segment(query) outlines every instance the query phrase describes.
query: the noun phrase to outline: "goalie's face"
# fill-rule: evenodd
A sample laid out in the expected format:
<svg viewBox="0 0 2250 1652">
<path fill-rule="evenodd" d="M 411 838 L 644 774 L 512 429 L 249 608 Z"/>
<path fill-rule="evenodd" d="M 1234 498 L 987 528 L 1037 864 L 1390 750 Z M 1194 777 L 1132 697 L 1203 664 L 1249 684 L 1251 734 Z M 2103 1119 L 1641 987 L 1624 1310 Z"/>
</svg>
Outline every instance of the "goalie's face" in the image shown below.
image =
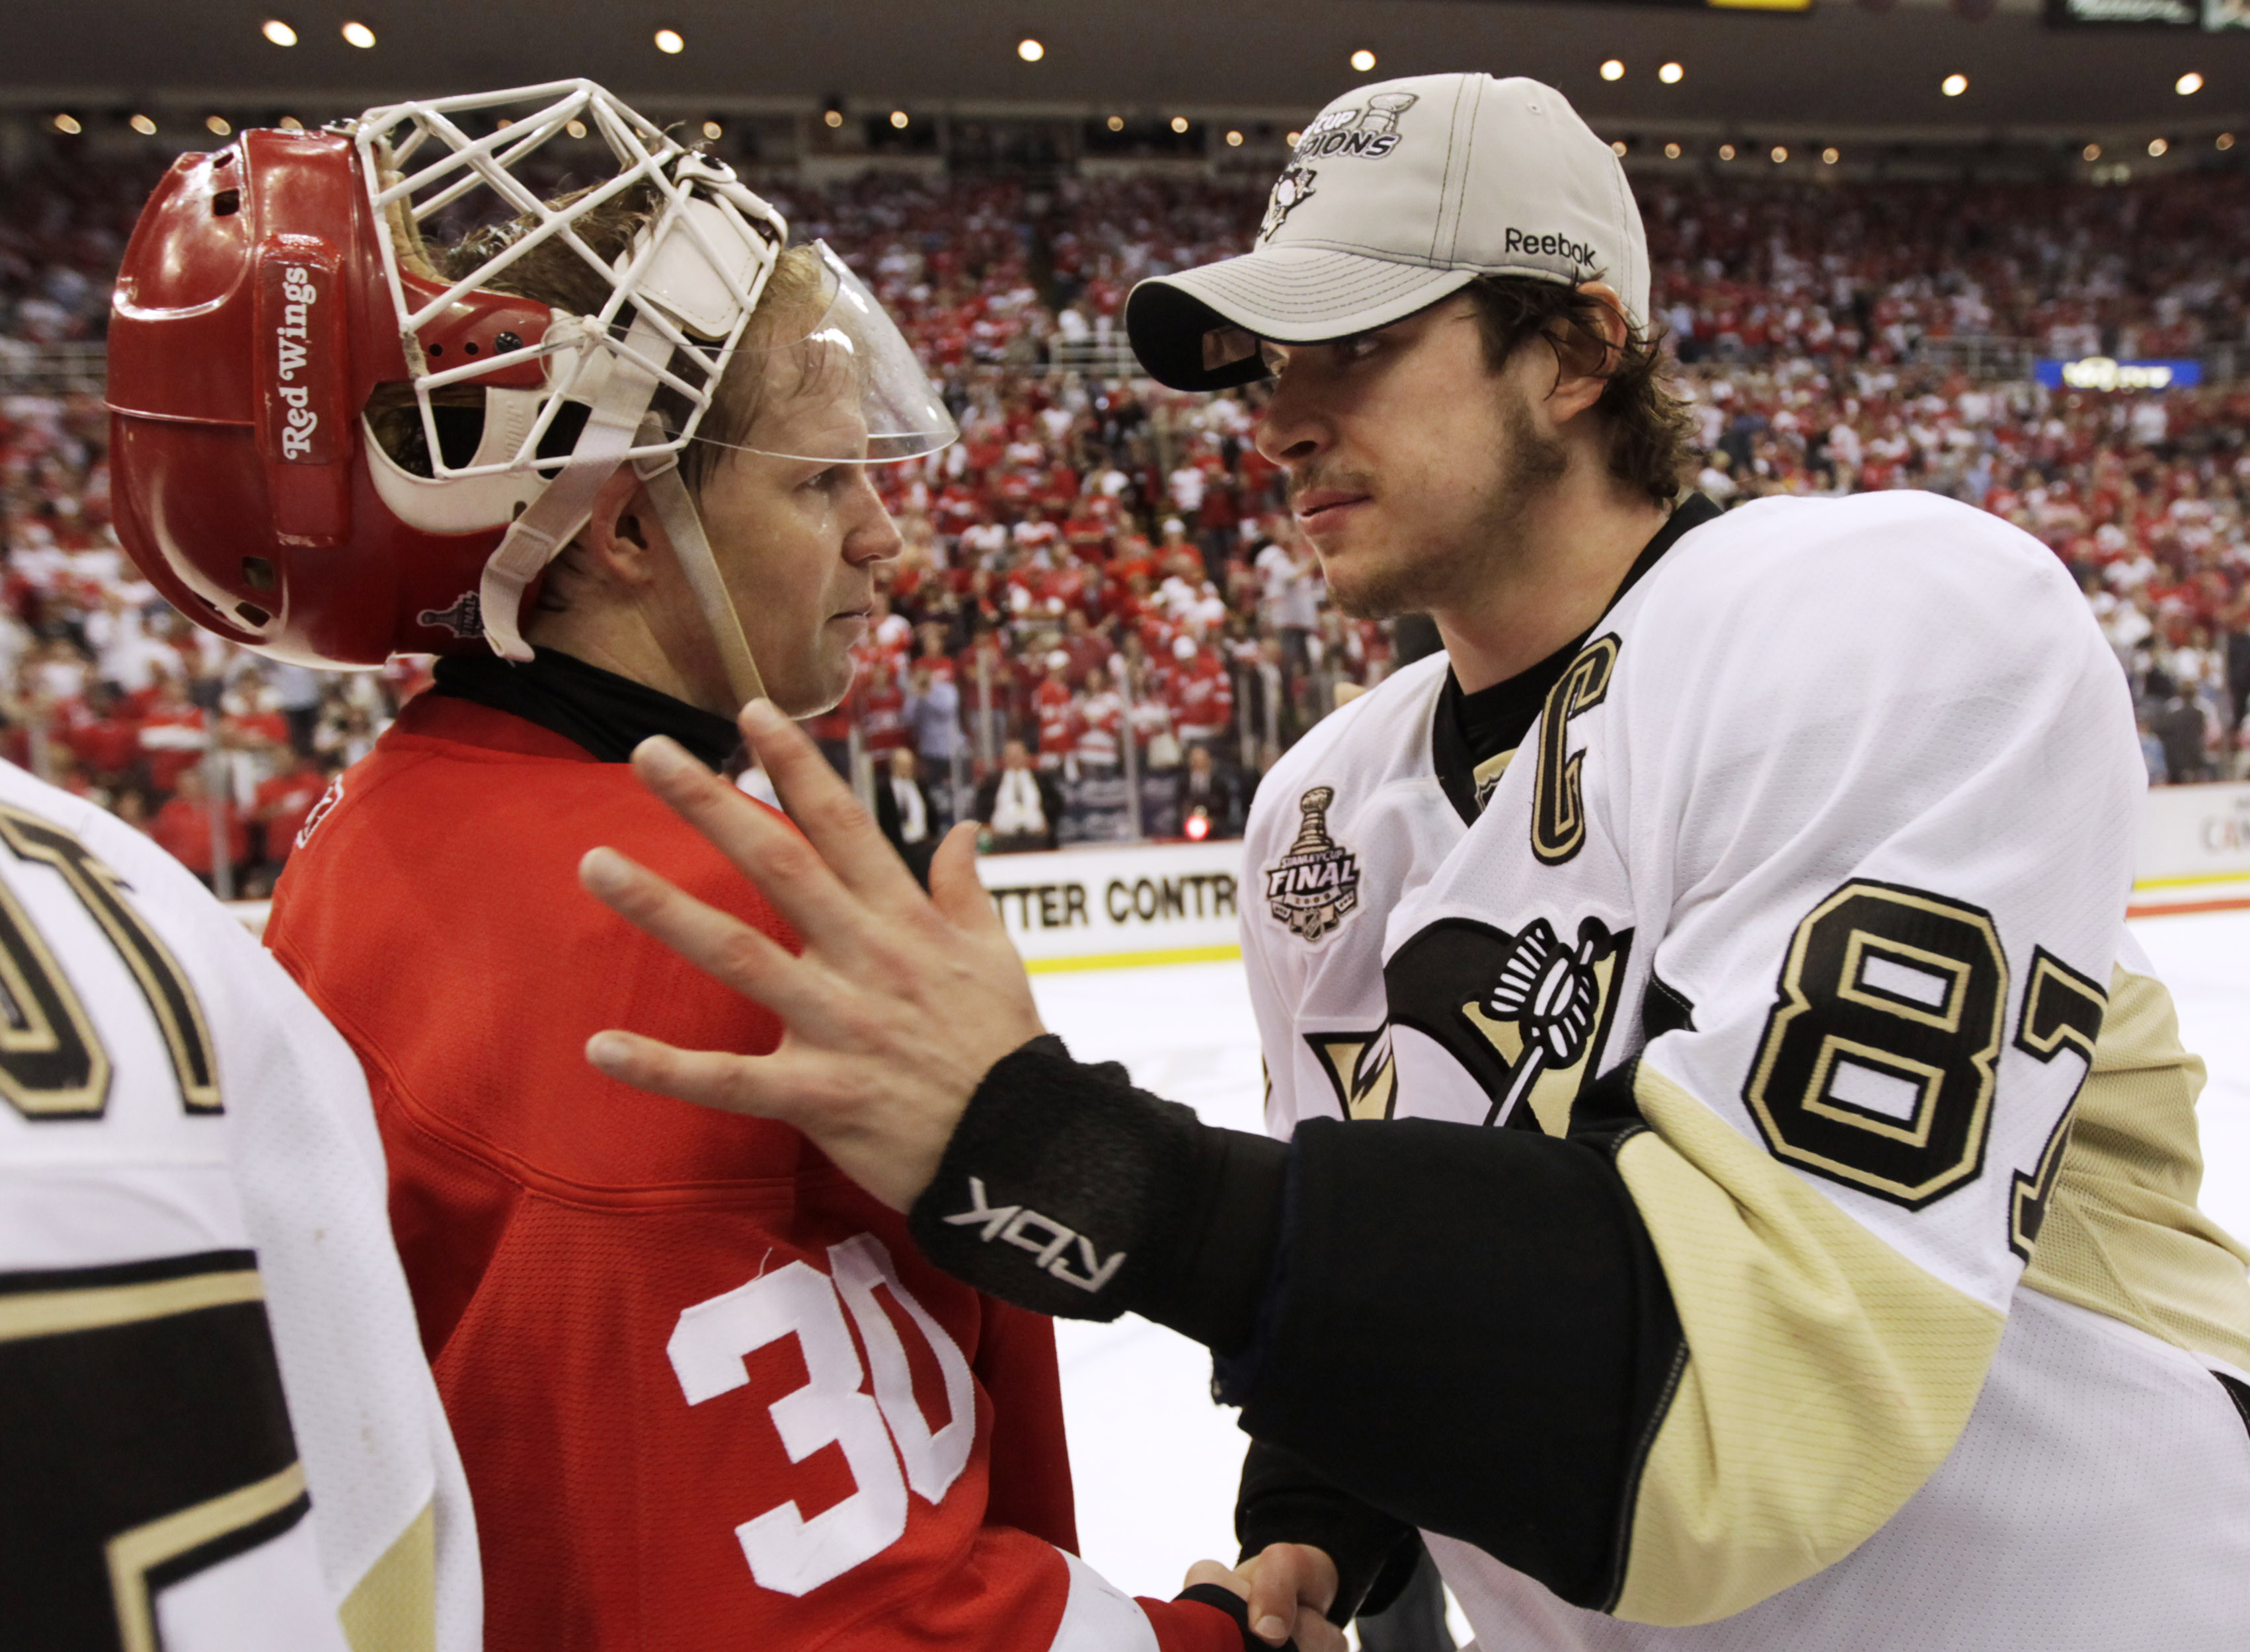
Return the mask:
<svg viewBox="0 0 2250 1652">
<path fill-rule="evenodd" d="M 865 465 L 786 459 L 737 451 L 718 465 L 702 490 L 699 503 L 706 529 L 770 699 L 790 717 L 803 717 L 827 709 L 841 699 L 852 681 L 851 648 L 867 633 L 874 595 L 874 563 L 897 555 L 902 542 Z"/>
</svg>

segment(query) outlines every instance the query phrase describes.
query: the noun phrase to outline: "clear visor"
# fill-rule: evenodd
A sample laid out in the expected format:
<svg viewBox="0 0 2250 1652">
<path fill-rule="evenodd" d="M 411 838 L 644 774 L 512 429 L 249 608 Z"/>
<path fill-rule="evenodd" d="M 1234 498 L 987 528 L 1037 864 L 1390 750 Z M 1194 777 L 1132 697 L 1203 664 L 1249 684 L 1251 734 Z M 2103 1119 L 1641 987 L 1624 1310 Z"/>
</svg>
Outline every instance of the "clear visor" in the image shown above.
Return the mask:
<svg viewBox="0 0 2250 1652">
<path fill-rule="evenodd" d="M 823 242 L 813 243 L 821 267 L 818 288 L 800 298 L 772 292 L 743 338 L 728 375 L 749 408 L 746 417 L 707 419 L 694 439 L 776 458 L 826 463 L 878 464 L 911 459 L 941 450 L 959 438 L 959 428 L 901 332 L 864 282 Z M 769 329 L 790 336 L 782 344 L 760 335 Z"/>
</svg>

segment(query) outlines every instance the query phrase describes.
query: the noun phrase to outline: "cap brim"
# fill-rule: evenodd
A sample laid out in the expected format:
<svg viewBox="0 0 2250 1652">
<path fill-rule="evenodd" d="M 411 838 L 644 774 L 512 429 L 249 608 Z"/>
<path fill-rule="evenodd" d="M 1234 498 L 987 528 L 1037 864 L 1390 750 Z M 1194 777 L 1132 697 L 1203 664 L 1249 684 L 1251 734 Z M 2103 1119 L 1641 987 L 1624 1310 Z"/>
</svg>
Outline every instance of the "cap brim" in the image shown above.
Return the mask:
<svg viewBox="0 0 2250 1652">
<path fill-rule="evenodd" d="M 1474 278 L 1476 271 L 1403 263 L 1333 249 L 1297 244 L 1271 247 L 1184 272 L 1141 281 L 1128 298 L 1125 320 L 1129 341 L 1144 368 L 1159 382 L 1175 389 L 1208 391 L 1266 377 L 1266 370 L 1258 354 L 1213 362 L 1206 348 L 1207 335 L 1230 327 L 1274 342 L 1309 344 L 1390 325 L 1458 290 Z"/>
</svg>

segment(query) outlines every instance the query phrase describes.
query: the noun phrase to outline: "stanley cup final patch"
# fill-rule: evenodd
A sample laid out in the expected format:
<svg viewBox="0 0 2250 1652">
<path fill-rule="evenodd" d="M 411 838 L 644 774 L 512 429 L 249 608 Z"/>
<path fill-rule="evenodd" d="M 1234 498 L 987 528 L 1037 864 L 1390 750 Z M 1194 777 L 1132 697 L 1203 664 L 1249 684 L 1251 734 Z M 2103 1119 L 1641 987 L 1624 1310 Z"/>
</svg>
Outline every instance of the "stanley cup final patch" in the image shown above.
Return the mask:
<svg viewBox="0 0 2250 1652">
<path fill-rule="evenodd" d="M 1360 873 L 1356 855 L 1336 843 L 1328 830 L 1327 814 L 1336 796 L 1331 787 L 1317 786 L 1301 794 L 1300 803 L 1302 817 L 1298 835 L 1279 861 L 1264 871 L 1265 893 L 1271 915 L 1306 942 L 1316 941 L 1340 926 L 1342 919 L 1357 907 Z"/>
</svg>

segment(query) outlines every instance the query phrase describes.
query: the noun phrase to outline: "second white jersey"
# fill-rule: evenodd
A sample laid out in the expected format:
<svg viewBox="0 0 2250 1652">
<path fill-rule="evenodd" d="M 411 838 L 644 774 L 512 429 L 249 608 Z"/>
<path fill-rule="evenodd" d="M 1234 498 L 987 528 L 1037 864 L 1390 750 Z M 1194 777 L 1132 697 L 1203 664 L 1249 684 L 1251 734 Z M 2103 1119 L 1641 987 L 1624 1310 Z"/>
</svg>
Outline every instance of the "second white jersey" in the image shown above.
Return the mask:
<svg viewBox="0 0 2250 1652">
<path fill-rule="evenodd" d="M 1279 1134 L 1307 1117 L 1426 1118 L 1564 1135 L 1594 1080 L 1623 1074 L 1635 1118 L 1613 1160 L 1663 1266 L 1686 1347 L 1637 1465 L 1615 1607 L 1585 1612 L 1469 1545 L 1433 1535 L 1431 1546 L 1486 1647 L 1562 1649 L 2218 1649 L 2250 1644 L 2250 1298 L 2241 1251 L 2195 1210 L 2197 1063 L 2179 1048 L 2168 999 L 2122 932 L 2142 777 L 2127 694 L 2113 658 L 2053 554 L 1997 519 L 1926 494 L 1760 502 L 1687 532 L 1594 627 L 1516 754 L 1447 777 L 1433 751 L 1446 663 L 1419 664 L 1317 726 L 1262 783 L 1248 836 L 1245 945 Z"/>
<path fill-rule="evenodd" d="M 0 1394 L 8 1403 L 0 1430 L 0 1588 L 10 1647 L 115 1647 L 132 1652 L 473 1652 L 480 1642 L 480 1578 L 466 1483 L 422 1348 L 387 1221 L 384 1163 L 363 1077 L 348 1046 L 248 933 L 166 852 L 106 813 L 0 763 Z"/>
</svg>

